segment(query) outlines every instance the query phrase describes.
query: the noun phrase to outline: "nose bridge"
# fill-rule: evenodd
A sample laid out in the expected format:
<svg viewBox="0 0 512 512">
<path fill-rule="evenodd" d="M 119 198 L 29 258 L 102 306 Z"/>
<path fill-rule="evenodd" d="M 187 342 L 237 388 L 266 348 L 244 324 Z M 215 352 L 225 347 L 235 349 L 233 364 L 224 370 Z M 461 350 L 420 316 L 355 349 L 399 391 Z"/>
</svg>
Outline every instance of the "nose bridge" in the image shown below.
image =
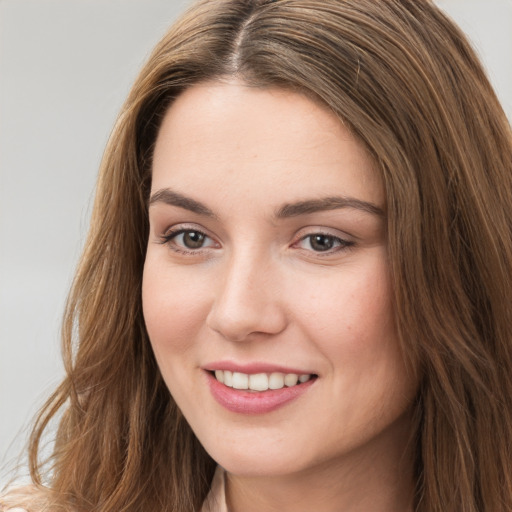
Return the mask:
<svg viewBox="0 0 512 512">
<path fill-rule="evenodd" d="M 244 341 L 251 333 L 276 334 L 285 328 L 286 321 L 284 311 L 279 292 L 279 286 L 275 279 L 274 265 L 271 256 L 250 246 L 246 246 L 235 251 L 227 258 L 219 275 L 215 298 L 208 319 L 209 326 L 227 339 L 233 341 Z"/>
</svg>

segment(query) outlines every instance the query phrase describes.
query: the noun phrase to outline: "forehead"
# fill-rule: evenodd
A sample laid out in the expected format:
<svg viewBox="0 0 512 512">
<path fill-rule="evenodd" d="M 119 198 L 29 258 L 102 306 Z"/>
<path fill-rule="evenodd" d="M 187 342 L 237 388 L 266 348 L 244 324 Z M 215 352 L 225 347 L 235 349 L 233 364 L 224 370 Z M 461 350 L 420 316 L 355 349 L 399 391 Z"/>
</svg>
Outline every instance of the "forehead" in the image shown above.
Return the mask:
<svg viewBox="0 0 512 512">
<path fill-rule="evenodd" d="M 229 83 L 209 82 L 191 87 L 178 97 L 166 113 L 159 132 L 154 152 L 152 190 L 170 187 L 186 192 L 194 191 L 203 198 L 217 196 L 222 200 L 233 200 L 233 193 L 268 204 L 311 197 L 337 194 L 354 196 L 384 206 L 383 186 L 376 164 L 364 147 L 332 112 L 301 94 L 277 88 L 256 88 L 234 81 Z"/>
</svg>

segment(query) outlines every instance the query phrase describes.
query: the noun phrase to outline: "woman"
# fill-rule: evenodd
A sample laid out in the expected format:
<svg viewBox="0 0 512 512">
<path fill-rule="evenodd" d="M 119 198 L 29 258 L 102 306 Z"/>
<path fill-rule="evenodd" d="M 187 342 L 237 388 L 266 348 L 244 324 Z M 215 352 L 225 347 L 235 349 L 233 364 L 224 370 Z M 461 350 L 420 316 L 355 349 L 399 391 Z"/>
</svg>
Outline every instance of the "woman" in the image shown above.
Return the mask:
<svg viewBox="0 0 512 512">
<path fill-rule="evenodd" d="M 30 460 L 34 488 L 9 494 L 3 507 L 22 506 L 29 510 L 221 510 L 474 511 L 504 512 L 512 509 L 511 307 L 512 139 L 510 127 L 477 59 L 460 31 L 427 0 L 203 0 L 194 5 L 158 45 L 133 87 L 113 133 L 101 169 L 90 234 L 68 304 L 64 335 L 67 377 L 40 414 L 31 439 Z M 53 457 L 44 465 L 37 454 L 47 424 L 62 410 Z"/>
</svg>

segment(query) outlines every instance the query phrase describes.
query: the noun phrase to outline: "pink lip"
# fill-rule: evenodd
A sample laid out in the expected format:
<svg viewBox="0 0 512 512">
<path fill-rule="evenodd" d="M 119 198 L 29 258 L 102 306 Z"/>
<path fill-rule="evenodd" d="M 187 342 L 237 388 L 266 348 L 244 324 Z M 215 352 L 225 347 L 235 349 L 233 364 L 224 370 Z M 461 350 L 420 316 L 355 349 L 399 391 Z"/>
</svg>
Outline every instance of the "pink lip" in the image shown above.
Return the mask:
<svg viewBox="0 0 512 512">
<path fill-rule="evenodd" d="M 297 375 L 312 374 L 316 372 L 307 370 L 275 365 L 276 364 L 258 362 L 245 364 L 236 363 L 231 361 L 220 361 L 208 364 L 202 367 L 207 371 L 224 370 L 249 374 L 266 373 L 281 372 L 279 373 L 290 374 L 292 373 Z"/>
<path fill-rule="evenodd" d="M 223 407 L 232 412 L 244 414 L 261 414 L 271 412 L 291 402 L 307 392 L 317 379 L 313 378 L 305 383 L 283 388 L 278 390 L 269 390 L 261 392 L 252 392 L 243 390 L 239 390 L 228 387 L 221 383 L 210 373 L 206 372 L 207 377 L 210 390 L 215 400 Z M 247 368 L 243 373 L 266 373 L 270 370 L 247 371 Z M 285 373 L 298 373 L 296 372 L 287 370 Z"/>
</svg>

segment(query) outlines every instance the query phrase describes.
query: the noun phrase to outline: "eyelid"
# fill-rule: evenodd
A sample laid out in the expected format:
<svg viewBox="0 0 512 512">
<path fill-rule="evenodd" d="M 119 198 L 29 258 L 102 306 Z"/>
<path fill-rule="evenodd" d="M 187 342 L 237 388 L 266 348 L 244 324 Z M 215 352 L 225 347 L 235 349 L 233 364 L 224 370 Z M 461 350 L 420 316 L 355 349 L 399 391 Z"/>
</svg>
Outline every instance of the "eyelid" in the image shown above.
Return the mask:
<svg viewBox="0 0 512 512">
<path fill-rule="evenodd" d="M 347 234 L 336 229 L 327 228 L 318 226 L 312 226 L 305 228 L 303 228 L 297 232 L 294 238 L 294 241 L 291 246 L 314 254 L 318 257 L 326 257 L 349 249 L 356 244 L 354 237 Z M 320 235 L 328 237 L 331 237 L 340 243 L 335 248 L 324 251 L 316 251 L 312 249 L 305 249 L 297 246 L 309 237 L 315 236 L 316 235 Z"/>
<path fill-rule="evenodd" d="M 199 225 L 185 223 L 171 226 L 164 230 L 164 231 L 159 237 L 159 242 L 163 245 L 168 245 L 170 249 L 175 252 L 185 254 L 198 255 L 213 248 L 219 248 L 220 244 L 213 235 L 210 234 L 208 230 Z M 213 244 L 195 249 L 188 248 L 173 242 L 179 235 L 188 232 L 193 232 L 200 233 L 213 242 Z"/>
<path fill-rule="evenodd" d="M 298 241 L 308 236 L 319 234 L 327 236 L 331 236 L 349 242 L 355 242 L 357 238 L 353 236 L 344 231 L 335 228 L 331 228 L 322 226 L 313 225 L 304 227 L 297 231 L 294 236 L 294 240 Z"/>
<path fill-rule="evenodd" d="M 196 231 L 202 233 L 210 238 L 214 239 L 215 237 L 211 234 L 209 230 L 199 224 L 186 222 L 181 222 L 168 226 L 162 230 L 160 237 L 171 236 L 179 232 L 190 231 Z"/>
</svg>

